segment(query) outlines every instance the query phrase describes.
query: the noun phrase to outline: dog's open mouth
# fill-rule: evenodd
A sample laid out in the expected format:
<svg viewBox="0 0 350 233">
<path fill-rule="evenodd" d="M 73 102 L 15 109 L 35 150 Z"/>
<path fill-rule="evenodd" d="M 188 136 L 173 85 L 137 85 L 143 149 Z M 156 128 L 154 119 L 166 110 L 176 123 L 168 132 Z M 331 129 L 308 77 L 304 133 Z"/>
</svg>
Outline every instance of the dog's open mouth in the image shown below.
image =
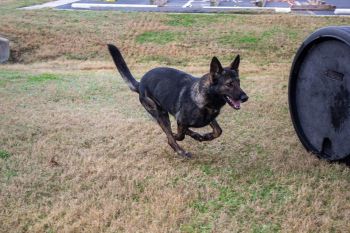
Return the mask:
<svg viewBox="0 0 350 233">
<path fill-rule="evenodd" d="M 225 101 L 233 108 L 237 110 L 241 109 L 240 108 L 240 105 L 241 101 L 239 100 L 234 100 L 228 96 L 224 96 Z"/>
</svg>

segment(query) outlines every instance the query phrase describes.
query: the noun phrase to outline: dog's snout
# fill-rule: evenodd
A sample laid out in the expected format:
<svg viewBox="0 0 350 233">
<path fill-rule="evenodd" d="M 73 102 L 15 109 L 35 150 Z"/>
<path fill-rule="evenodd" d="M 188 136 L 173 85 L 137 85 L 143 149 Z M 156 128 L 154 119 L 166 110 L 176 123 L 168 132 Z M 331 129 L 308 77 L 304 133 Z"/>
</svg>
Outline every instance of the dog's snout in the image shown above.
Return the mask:
<svg viewBox="0 0 350 233">
<path fill-rule="evenodd" d="M 245 93 L 243 93 L 240 95 L 240 99 L 242 103 L 246 102 L 249 98 Z"/>
</svg>

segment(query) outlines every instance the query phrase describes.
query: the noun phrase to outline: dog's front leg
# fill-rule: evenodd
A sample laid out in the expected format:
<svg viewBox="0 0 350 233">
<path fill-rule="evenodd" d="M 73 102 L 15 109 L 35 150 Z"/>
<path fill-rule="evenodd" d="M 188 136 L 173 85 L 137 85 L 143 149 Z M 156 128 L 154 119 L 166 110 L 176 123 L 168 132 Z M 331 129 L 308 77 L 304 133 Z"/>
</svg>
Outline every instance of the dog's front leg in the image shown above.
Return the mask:
<svg viewBox="0 0 350 233">
<path fill-rule="evenodd" d="M 206 140 L 204 138 L 203 135 L 200 134 L 193 131 L 189 129 L 187 129 L 186 134 L 187 135 L 188 135 L 194 139 L 201 142 Z"/>
<path fill-rule="evenodd" d="M 186 132 L 188 129 L 189 128 L 185 126 L 178 122 L 177 125 L 177 134 L 174 134 L 174 139 L 175 137 L 176 141 L 182 141 L 185 137 Z"/>
<path fill-rule="evenodd" d="M 210 125 L 213 130 L 213 132 L 211 133 L 207 133 L 203 135 L 200 134 L 193 131 L 189 129 L 186 132 L 186 134 L 190 136 L 194 139 L 201 142 L 202 141 L 209 141 L 214 139 L 220 136 L 222 132 L 222 130 L 216 120 L 213 120 L 210 124 Z"/>
<path fill-rule="evenodd" d="M 210 124 L 211 128 L 212 126 L 213 132 L 211 133 L 207 133 L 202 136 L 205 138 L 205 141 L 209 141 L 214 139 L 218 137 L 222 134 L 222 130 L 216 120 L 213 120 Z"/>
</svg>

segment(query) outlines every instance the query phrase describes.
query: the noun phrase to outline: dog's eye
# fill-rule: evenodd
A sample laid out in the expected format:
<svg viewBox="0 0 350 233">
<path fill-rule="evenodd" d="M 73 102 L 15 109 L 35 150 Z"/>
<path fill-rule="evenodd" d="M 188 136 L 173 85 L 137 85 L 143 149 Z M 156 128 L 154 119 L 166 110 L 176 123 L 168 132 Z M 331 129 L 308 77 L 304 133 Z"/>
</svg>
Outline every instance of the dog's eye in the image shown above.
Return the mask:
<svg viewBox="0 0 350 233">
<path fill-rule="evenodd" d="M 226 84 L 226 86 L 231 87 L 233 87 L 234 83 L 232 82 L 230 82 Z"/>
</svg>

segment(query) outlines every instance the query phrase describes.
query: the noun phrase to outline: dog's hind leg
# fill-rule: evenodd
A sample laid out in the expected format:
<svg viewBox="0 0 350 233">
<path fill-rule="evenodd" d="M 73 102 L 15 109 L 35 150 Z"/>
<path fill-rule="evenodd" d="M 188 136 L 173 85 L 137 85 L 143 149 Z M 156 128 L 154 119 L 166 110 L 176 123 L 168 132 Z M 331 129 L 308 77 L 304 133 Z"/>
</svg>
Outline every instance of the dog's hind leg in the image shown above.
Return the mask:
<svg viewBox="0 0 350 233">
<path fill-rule="evenodd" d="M 222 132 L 222 130 L 216 120 L 213 120 L 210 124 L 213 130 L 213 132 L 202 135 L 193 131 L 189 129 L 186 132 L 186 134 L 190 136 L 194 139 L 198 141 L 210 141 L 220 136 Z"/>
<path fill-rule="evenodd" d="M 179 154 L 185 157 L 189 157 L 193 156 L 188 152 L 183 149 L 178 145 L 174 136 L 171 130 L 171 126 L 169 117 L 168 113 L 162 113 L 158 119 L 157 117 L 157 121 L 163 130 L 166 134 L 168 139 L 168 144 Z"/>
<path fill-rule="evenodd" d="M 183 149 L 178 145 L 174 136 L 171 130 L 171 125 L 168 112 L 165 111 L 150 98 L 146 96 L 140 96 L 140 101 L 141 103 L 150 114 L 155 118 L 162 129 L 165 133 L 167 137 L 168 141 L 168 143 L 174 150 L 176 152 L 181 155 L 185 157 L 192 157 L 191 153 L 188 152 Z"/>
</svg>

